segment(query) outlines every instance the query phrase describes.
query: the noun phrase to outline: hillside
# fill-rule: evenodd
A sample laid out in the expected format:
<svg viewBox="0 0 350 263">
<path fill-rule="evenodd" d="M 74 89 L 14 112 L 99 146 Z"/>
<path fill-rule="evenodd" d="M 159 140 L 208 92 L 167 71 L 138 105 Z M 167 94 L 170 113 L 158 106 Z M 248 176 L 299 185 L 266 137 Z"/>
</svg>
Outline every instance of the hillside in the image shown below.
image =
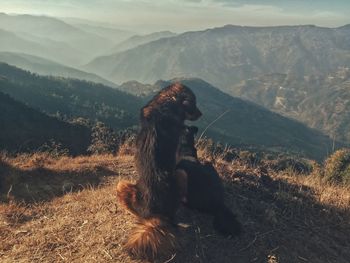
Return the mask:
<svg viewBox="0 0 350 263">
<path fill-rule="evenodd" d="M 172 32 L 168 31 L 162 31 L 160 32 L 155 32 L 150 34 L 144 35 L 135 35 L 119 43 L 112 48 L 108 53 L 112 54 L 127 50 L 127 49 L 131 49 L 144 44 L 163 38 L 171 37 L 176 36 L 176 34 Z"/>
<path fill-rule="evenodd" d="M 90 81 L 103 84 L 109 86 L 113 87 L 117 87 L 117 85 L 95 74 L 89 73 L 79 70 L 75 68 L 69 67 L 44 58 L 30 55 L 22 53 L 6 52 L 0 52 L 0 62 L 3 62 L 41 75 L 47 75 L 78 79 Z"/>
<path fill-rule="evenodd" d="M 180 79 L 180 81 L 192 89 L 197 96 L 198 106 L 204 114 L 197 124 L 203 129 L 222 114 L 226 112 L 226 114 L 216 122 L 206 131 L 206 135 L 222 142 L 241 147 L 255 146 L 265 148 L 270 148 L 270 150 L 281 150 L 294 153 L 303 153 L 311 158 L 320 159 L 327 155 L 331 149 L 332 141 L 321 133 L 289 118 L 285 118 L 262 107 L 238 98 L 232 97 L 220 91 L 205 81 L 198 79 Z M 137 95 L 154 90 L 158 90 L 171 82 L 159 81 L 152 88 L 148 85 L 143 85 L 139 83 L 130 82 L 122 84 L 123 90 L 128 92 L 132 92 Z M 146 100 L 151 96 L 152 92 L 144 99 Z"/>
<path fill-rule="evenodd" d="M 10 51 L 28 53 L 33 55 L 42 56 L 46 58 L 54 58 L 61 63 L 75 66 L 81 63 L 87 63 L 87 61 L 100 54 L 102 50 L 111 48 L 115 43 L 110 40 L 95 34 L 87 32 L 56 18 L 44 16 L 24 15 L 11 15 L 0 13 L 0 29 L 8 31 L 15 34 L 20 38 L 29 41 L 34 42 L 48 49 L 48 54 L 42 53 L 43 54 L 30 52 L 30 49 L 26 49 L 24 44 L 23 48 L 11 49 L 2 49 L 2 51 Z M 61 47 L 59 55 L 55 53 L 53 47 L 56 45 Z M 79 58 L 75 60 L 71 58 L 69 54 Z M 18 45 L 17 41 L 12 41 L 13 45 Z"/>
<path fill-rule="evenodd" d="M 115 185 L 121 179 L 136 179 L 132 156 L 99 155 L 73 158 L 65 157 L 53 159 L 47 156 L 38 154 L 31 156 L 19 156 L 13 159 L 1 155 L 0 164 L 0 191 L 1 195 L 0 212 L 0 262 L 57 262 L 61 261 L 76 262 L 114 262 L 137 263 L 144 262 L 130 259 L 122 249 L 124 243 L 131 228 L 135 222 L 135 218 L 123 210 L 116 201 Z M 212 228 L 211 217 L 181 207 L 177 217 L 178 222 L 188 224 L 189 228 L 180 228 L 176 236 L 181 244 L 170 262 L 240 263 L 255 262 L 278 263 L 312 262 L 329 263 L 347 263 L 350 256 L 349 248 L 350 218 L 349 210 L 350 198 L 348 189 L 323 183 L 315 173 L 308 176 L 270 170 L 264 170 L 263 165 L 255 168 L 236 161 L 230 164 L 217 159 L 215 165 L 225 184 L 226 202 L 242 222 L 245 231 L 240 238 L 226 239 L 216 233 Z"/>
<path fill-rule="evenodd" d="M 256 147 L 264 149 L 268 148 L 273 151 L 285 151 L 295 154 L 302 154 L 314 159 L 321 160 L 330 152 L 333 142 L 321 133 L 291 119 L 283 117 L 255 104 L 227 95 L 209 84 L 199 79 L 190 79 L 182 81 L 194 91 L 198 99 L 198 104 L 203 113 L 203 117 L 197 124 L 203 129 L 222 114 L 226 112 L 215 124 L 210 126 L 205 135 L 225 143 L 232 144 L 238 147 Z M 81 117 L 91 120 L 92 122 L 101 121 L 117 130 L 124 129 L 138 124 L 139 109 L 148 101 L 149 97 L 137 97 L 109 87 L 98 84 L 76 80 L 51 77 L 38 76 L 5 64 L 0 64 L 0 76 L 5 77 L 0 87 L 0 91 L 8 94 L 14 98 L 34 108 L 39 109 L 48 114 L 70 119 Z M 158 81 L 153 87 L 134 82 L 125 83 L 121 86 L 124 91 L 138 90 L 143 89 L 154 92 L 165 86 L 171 82 Z"/>
<path fill-rule="evenodd" d="M 61 18 L 65 21 L 69 24 L 70 24 L 86 32 L 97 35 L 103 38 L 104 39 L 108 39 L 114 43 L 114 44 L 119 43 L 125 40 L 133 35 L 134 33 L 129 31 L 116 28 L 109 26 L 102 26 L 95 23 L 97 22 L 92 21 L 89 23 L 91 21 L 81 21 L 73 19 L 65 18 Z"/>
<path fill-rule="evenodd" d="M 55 41 L 50 41 L 46 39 L 42 39 L 35 37 L 23 37 L 24 34 L 21 33 L 22 37 L 14 33 L 0 28 L 0 51 L 6 52 L 10 52 L 27 53 L 32 55 L 41 56 L 61 63 L 65 63 L 74 65 L 80 62 L 82 57 L 86 56 L 85 53 L 75 49 L 63 43 L 59 43 Z"/>
<path fill-rule="evenodd" d="M 152 83 L 158 79 L 170 79 L 176 77 L 194 77 L 202 79 L 225 91 L 229 91 L 233 84 L 262 74 L 277 73 L 286 73 L 301 76 L 313 74 L 323 74 L 332 71 L 339 66 L 350 66 L 349 30 L 345 27 L 341 28 L 325 28 L 313 26 L 248 27 L 228 25 L 220 28 L 208 29 L 203 31 L 187 32 L 171 38 L 165 38 L 113 55 L 96 58 L 85 67 L 89 70 L 101 75 L 118 83 L 131 80 L 147 83 Z"/>
<path fill-rule="evenodd" d="M 14 100 L 0 91 L 0 121 L 1 125 L 0 134 L 0 151 L 16 152 L 37 151 L 46 144 L 50 144 L 53 140 L 57 145 L 61 144 L 61 148 L 68 149 L 70 154 L 75 155 L 85 153 L 88 146 L 91 140 L 90 135 L 91 133 L 89 129 L 83 126 L 70 124 L 48 116 L 25 105 L 19 102 Z M 0 86 L 4 85 L 4 81 L 0 80 Z"/>
<path fill-rule="evenodd" d="M 271 110 L 295 119 L 321 131 L 338 141 L 350 143 L 349 126 L 349 112 L 347 104 L 349 95 L 348 82 L 349 78 L 350 56 L 349 35 L 350 31 L 349 26 L 334 28 L 327 28 L 312 26 L 245 27 L 228 25 L 223 27 L 194 32 L 187 32 L 170 38 L 162 39 L 116 54 L 97 58 L 86 66 L 86 70 L 99 73 L 109 79 L 119 82 L 131 79 L 144 83 L 153 83 L 158 79 L 171 79 L 175 77 L 200 78 L 212 84 L 221 90 L 233 96 L 242 98 L 261 105 Z"/>
<path fill-rule="evenodd" d="M 118 89 L 135 96 L 142 97 L 149 97 L 157 92 L 158 92 L 160 87 L 155 85 L 149 84 L 145 84 L 135 81 L 127 81 L 129 82 L 122 83 L 122 84 L 118 86 Z"/>
<path fill-rule="evenodd" d="M 319 129 L 339 140 L 350 143 L 350 110 L 349 106 L 350 96 L 350 73 L 349 68 L 339 68 L 338 70 L 326 75 L 314 75 L 302 78 L 285 74 L 273 74 L 265 75 L 244 81 L 233 87 L 231 94 L 252 101 L 272 110 L 301 121 L 312 127 Z"/>
<path fill-rule="evenodd" d="M 39 109 L 48 114 L 66 118 L 73 118 L 82 117 L 91 120 L 92 122 L 99 121 L 106 123 L 116 129 L 122 129 L 137 124 L 139 108 L 142 104 L 141 100 L 137 98 L 110 87 L 99 84 L 79 80 L 51 77 L 39 76 L 0 62 L 0 74 L 3 78 L 0 87 L 0 91 L 8 94 L 12 97 L 36 109 Z"/>
</svg>

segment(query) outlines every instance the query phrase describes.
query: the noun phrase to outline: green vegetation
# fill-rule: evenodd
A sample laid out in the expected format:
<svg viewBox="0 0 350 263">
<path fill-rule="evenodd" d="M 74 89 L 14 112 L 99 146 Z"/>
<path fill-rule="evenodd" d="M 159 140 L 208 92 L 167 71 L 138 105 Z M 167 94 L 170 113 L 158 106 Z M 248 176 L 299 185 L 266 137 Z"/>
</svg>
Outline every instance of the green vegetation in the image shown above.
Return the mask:
<svg viewBox="0 0 350 263">
<path fill-rule="evenodd" d="M 70 154 L 75 155 L 85 153 L 87 148 L 90 143 L 90 129 L 81 125 L 68 123 L 46 115 L 10 98 L 8 95 L 0 92 L 0 121 L 1 125 L 0 134 L 0 150 L 6 150 L 10 152 L 47 151 L 63 154 L 67 149 Z M 2 81 L 0 85 L 2 88 Z"/>
<path fill-rule="evenodd" d="M 22 102 L 47 114 L 59 117 L 65 119 L 69 119 L 81 117 L 91 120 L 93 122 L 101 121 L 116 129 L 123 129 L 137 124 L 138 120 L 138 111 L 142 104 L 141 100 L 118 90 L 96 83 L 64 78 L 39 76 L 8 65 L 0 62 L 0 91 L 8 94 L 17 100 Z"/>
<path fill-rule="evenodd" d="M 102 142 L 118 135 L 109 128 L 98 123 L 102 122 L 117 131 L 137 125 L 138 111 L 142 104 L 141 100 L 135 97 L 101 84 L 64 78 L 38 76 L 0 62 L 0 114 L 2 128 L 0 132 L 0 149 L 12 152 L 47 152 L 55 154 L 68 153 L 73 155 L 91 153 L 109 152 L 118 150 L 111 139 L 106 147 L 102 147 Z M 108 133 L 101 133 L 101 130 L 108 131 Z"/>
<path fill-rule="evenodd" d="M 114 131 L 110 128 L 100 122 L 97 122 L 92 129 L 92 139 L 91 144 L 88 149 L 88 152 L 92 154 L 109 154 L 107 153 L 115 154 L 117 153 L 119 144 L 118 143 L 118 139 Z"/>
</svg>

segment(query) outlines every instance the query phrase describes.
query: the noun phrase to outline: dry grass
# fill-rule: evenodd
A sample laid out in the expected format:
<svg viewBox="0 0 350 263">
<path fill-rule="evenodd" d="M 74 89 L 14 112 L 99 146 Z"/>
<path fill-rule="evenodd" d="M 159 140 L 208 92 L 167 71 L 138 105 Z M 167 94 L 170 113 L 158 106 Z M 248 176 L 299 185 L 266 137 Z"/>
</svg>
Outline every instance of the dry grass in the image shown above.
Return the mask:
<svg viewBox="0 0 350 263">
<path fill-rule="evenodd" d="M 115 157 L 110 155 L 71 158 L 65 157 L 55 159 L 45 155 L 22 156 L 11 158 L 4 156 L 0 159 L 0 188 L 1 192 L 0 215 L 0 262 L 135 262 L 124 253 L 122 246 L 135 219 L 117 206 L 115 195 L 115 186 L 118 180 L 135 178 L 132 156 Z M 169 255 L 169 262 L 341 262 L 349 262 L 350 254 L 350 189 L 324 183 L 316 174 L 308 176 L 296 175 L 289 173 L 276 173 L 261 167 L 250 167 L 239 162 L 227 163 L 217 159 L 216 166 L 226 185 L 227 201 L 244 225 L 245 231 L 242 237 L 234 239 L 225 239 L 213 231 L 210 217 L 183 208 L 179 211 L 178 220 L 191 226 L 179 230 L 178 237 L 181 246 L 175 255 Z"/>
</svg>

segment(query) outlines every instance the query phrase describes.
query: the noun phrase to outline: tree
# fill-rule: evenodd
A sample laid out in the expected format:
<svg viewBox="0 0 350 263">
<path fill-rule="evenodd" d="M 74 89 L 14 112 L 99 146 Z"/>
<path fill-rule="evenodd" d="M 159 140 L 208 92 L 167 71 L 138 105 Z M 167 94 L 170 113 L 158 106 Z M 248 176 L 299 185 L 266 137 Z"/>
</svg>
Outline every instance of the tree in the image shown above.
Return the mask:
<svg viewBox="0 0 350 263">
<path fill-rule="evenodd" d="M 88 148 L 88 152 L 92 154 L 103 154 L 110 153 L 115 154 L 118 150 L 118 145 L 119 145 L 117 137 L 114 131 L 103 123 L 102 122 L 98 122 L 93 126 L 92 131 L 92 142 L 90 146 Z"/>
</svg>

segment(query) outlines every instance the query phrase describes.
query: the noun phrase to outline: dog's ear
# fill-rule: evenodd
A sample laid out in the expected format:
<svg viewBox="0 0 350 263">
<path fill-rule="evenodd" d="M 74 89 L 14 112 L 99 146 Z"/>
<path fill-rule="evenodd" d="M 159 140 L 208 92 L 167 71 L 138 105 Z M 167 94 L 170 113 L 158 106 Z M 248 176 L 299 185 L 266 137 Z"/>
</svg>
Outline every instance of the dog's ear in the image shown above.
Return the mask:
<svg viewBox="0 0 350 263">
<path fill-rule="evenodd" d="M 188 128 L 191 133 L 195 135 L 195 133 L 196 135 L 198 131 L 198 127 L 194 126 L 191 126 Z"/>
</svg>

